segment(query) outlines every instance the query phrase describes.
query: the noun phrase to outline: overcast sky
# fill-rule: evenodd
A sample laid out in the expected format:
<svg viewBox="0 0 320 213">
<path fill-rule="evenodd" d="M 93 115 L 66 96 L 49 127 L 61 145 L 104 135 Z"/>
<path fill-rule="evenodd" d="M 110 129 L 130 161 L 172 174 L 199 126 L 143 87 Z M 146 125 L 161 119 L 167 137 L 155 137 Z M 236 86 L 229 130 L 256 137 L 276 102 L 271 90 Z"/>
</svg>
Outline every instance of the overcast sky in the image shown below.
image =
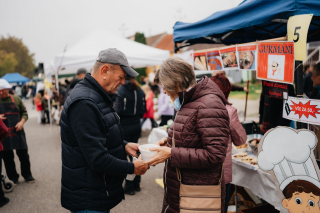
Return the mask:
<svg viewBox="0 0 320 213">
<path fill-rule="evenodd" d="M 173 33 L 172 27 L 176 21 L 191 22 L 195 22 L 207 17 L 217 11 L 228 9 L 236 6 L 244 0 L 203 0 L 199 1 L 191 0 L 93 0 L 19 0 L 0 0 L 0 35 L 7 37 L 8 34 L 21 38 L 30 51 L 35 54 L 36 63 L 42 62 L 47 63 L 51 61 L 55 55 L 61 53 L 67 44 L 69 48 L 91 31 L 97 29 L 107 29 L 112 33 L 121 36 L 128 36 L 132 35 L 136 32 L 143 32 L 147 36 L 153 35 L 164 32 Z"/>
</svg>

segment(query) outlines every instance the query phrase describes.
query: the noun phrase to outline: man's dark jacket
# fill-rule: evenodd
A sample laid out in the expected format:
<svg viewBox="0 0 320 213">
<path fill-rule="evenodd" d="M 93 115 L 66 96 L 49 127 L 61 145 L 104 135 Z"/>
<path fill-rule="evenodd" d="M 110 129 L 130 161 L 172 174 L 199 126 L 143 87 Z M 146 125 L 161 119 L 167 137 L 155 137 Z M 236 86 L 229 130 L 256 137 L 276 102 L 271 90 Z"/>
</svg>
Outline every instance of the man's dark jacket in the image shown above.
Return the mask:
<svg viewBox="0 0 320 213">
<path fill-rule="evenodd" d="M 62 161 L 61 203 L 63 207 L 72 211 L 85 210 L 105 211 L 114 207 L 124 199 L 122 184 L 126 175 L 134 172 L 134 164 L 126 161 L 125 144 L 123 138 L 123 134 L 118 116 L 112 107 L 114 95 L 108 95 L 94 78 L 88 73 L 83 81 L 77 84 L 68 98 L 65 103 L 61 118 Z"/>
</svg>

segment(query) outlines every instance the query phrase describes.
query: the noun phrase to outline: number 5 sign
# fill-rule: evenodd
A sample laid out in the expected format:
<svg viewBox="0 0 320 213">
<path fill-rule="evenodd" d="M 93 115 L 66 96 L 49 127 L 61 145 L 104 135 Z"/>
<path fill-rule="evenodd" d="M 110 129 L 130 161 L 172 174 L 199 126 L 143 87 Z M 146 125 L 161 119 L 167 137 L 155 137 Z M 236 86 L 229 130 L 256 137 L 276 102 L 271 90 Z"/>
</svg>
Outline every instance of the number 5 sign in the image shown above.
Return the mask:
<svg viewBox="0 0 320 213">
<path fill-rule="evenodd" d="M 294 41 L 295 56 L 295 60 L 301 61 L 305 61 L 306 59 L 306 48 L 307 36 L 310 23 L 313 16 L 313 14 L 308 14 L 306 15 L 298 15 L 290 17 L 288 21 L 287 27 L 288 41 Z"/>
</svg>

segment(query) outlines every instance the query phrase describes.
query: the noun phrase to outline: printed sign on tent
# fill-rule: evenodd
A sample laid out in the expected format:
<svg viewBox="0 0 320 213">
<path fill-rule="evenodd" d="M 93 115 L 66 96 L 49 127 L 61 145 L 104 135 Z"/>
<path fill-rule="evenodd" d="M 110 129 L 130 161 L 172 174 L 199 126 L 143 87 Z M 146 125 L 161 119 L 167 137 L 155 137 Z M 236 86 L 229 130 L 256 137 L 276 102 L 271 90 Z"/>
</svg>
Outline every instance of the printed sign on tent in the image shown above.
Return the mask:
<svg viewBox="0 0 320 213">
<path fill-rule="evenodd" d="M 297 130 L 287 127 L 278 127 L 268 131 L 261 140 L 259 144 L 258 166 L 263 170 L 271 174 L 277 186 L 281 201 L 282 207 L 281 212 L 297 213 L 300 212 L 319 212 L 320 184 L 320 172 L 313 151 L 317 144 L 317 136 L 312 132 L 305 129 L 301 130 Z"/>
<path fill-rule="evenodd" d="M 282 83 L 293 84 L 294 72 L 294 42 L 258 42 L 257 53 L 257 78 L 259 79 Z"/>
<path fill-rule="evenodd" d="M 309 99 L 299 98 L 288 96 L 288 100 L 284 101 L 283 112 L 283 118 L 287 119 L 311 124 L 320 125 L 320 100 Z"/>
<path fill-rule="evenodd" d="M 188 51 L 181 53 L 174 54 L 174 58 L 175 57 L 181 58 L 187 62 L 191 65 L 193 66 L 194 59 L 193 58 L 193 50 L 189 50 L 191 51 Z"/>
<path fill-rule="evenodd" d="M 257 45 L 255 44 L 253 45 L 238 45 L 237 48 L 239 60 L 240 69 L 251 70 L 256 70 L 256 51 Z"/>
<path fill-rule="evenodd" d="M 198 53 L 194 53 L 194 70 L 208 70 L 207 65 L 207 61 L 206 52 L 200 52 Z"/>
<path fill-rule="evenodd" d="M 209 70 L 222 70 L 222 66 L 219 50 L 215 50 L 211 51 L 208 51 L 207 54 L 208 66 Z"/>
<path fill-rule="evenodd" d="M 288 84 L 284 84 L 276 82 L 264 81 L 262 81 L 262 95 L 274 98 L 283 99 L 287 99 L 288 97 Z"/>
<path fill-rule="evenodd" d="M 237 55 L 237 46 L 229 46 L 231 47 L 221 48 L 220 51 L 220 56 L 222 61 L 223 69 L 239 69 L 239 61 Z"/>
</svg>

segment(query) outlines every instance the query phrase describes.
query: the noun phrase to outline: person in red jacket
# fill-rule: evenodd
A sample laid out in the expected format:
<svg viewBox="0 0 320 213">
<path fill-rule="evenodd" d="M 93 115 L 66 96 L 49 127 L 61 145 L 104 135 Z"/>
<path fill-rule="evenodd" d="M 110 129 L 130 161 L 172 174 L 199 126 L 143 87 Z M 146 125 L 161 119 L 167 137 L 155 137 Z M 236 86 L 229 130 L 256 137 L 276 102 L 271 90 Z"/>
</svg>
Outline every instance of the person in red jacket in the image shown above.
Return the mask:
<svg viewBox="0 0 320 213">
<path fill-rule="evenodd" d="M 234 107 L 229 103 L 227 103 L 226 106 L 227 111 L 228 111 L 230 123 L 230 129 L 231 133 L 229 136 L 229 140 L 227 154 L 224 164 L 224 173 L 226 188 L 225 213 L 227 213 L 230 187 L 230 183 L 232 182 L 232 159 L 231 155 L 232 149 L 232 143 L 233 143 L 237 146 L 243 145 L 246 142 L 247 138 L 246 132 L 239 120 L 237 113 L 237 109 Z M 219 75 L 209 78 L 212 80 L 217 84 L 224 94 L 227 100 L 230 93 L 232 86 L 228 78 L 223 75 Z"/>
<path fill-rule="evenodd" d="M 43 113 L 42 100 L 41 102 L 42 97 L 41 93 L 38 93 L 34 98 L 34 102 L 36 106 L 36 108 L 38 115 L 38 123 L 41 124 L 43 115 Z"/>
<path fill-rule="evenodd" d="M 152 126 L 152 128 L 156 127 L 159 125 L 155 122 L 154 117 L 154 106 L 153 99 L 154 95 L 152 90 L 151 89 L 149 85 L 144 85 L 140 88 L 144 91 L 146 98 L 146 109 L 147 111 L 143 116 L 142 124 L 141 125 L 148 119 L 150 119 Z"/>
<path fill-rule="evenodd" d="M 8 129 L 7 127 L 1 119 L 0 120 L 0 173 L 1 175 L 2 167 L 2 156 L 3 146 L 1 141 L 6 137 L 7 137 L 8 133 Z M 9 202 L 9 198 L 5 197 L 3 192 L 2 189 L 1 182 L 0 184 L 0 207 L 2 207 L 8 203 Z"/>
</svg>

